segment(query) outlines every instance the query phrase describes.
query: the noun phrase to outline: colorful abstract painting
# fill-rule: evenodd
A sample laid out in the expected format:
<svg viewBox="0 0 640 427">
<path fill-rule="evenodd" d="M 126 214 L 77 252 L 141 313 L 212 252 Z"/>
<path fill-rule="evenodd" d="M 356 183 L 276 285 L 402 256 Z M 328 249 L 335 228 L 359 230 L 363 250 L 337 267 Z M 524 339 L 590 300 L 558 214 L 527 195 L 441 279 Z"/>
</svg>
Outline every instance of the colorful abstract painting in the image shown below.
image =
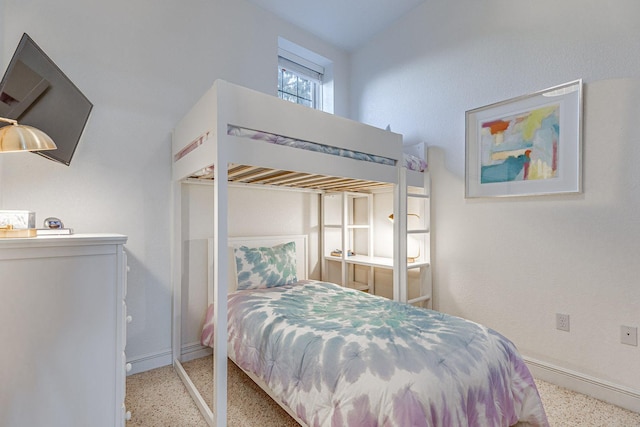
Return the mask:
<svg viewBox="0 0 640 427">
<path fill-rule="evenodd" d="M 582 134 L 582 80 L 576 80 L 558 86 L 466 111 L 465 172 L 465 198 L 486 197 L 529 196 L 581 192 Z"/>
<path fill-rule="evenodd" d="M 480 131 L 481 139 L 481 184 L 513 181 L 544 179 L 551 179 L 557 176 L 558 168 L 559 118 L 559 105 L 553 105 L 482 123 Z"/>
</svg>

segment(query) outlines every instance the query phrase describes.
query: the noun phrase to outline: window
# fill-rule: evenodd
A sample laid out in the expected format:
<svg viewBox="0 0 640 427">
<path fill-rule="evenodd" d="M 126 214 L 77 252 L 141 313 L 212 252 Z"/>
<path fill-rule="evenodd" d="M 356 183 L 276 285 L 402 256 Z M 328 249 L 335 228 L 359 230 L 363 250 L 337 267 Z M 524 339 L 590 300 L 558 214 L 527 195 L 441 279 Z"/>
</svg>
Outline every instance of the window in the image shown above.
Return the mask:
<svg viewBox="0 0 640 427">
<path fill-rule="evenodd" d="M 278 71 L 277 75 L 278 81 L 273 87 L 277 86 L 277 93 L 280 98 L 330 113 L 334 113 L 334 65 L 332 61 L 321 55 L 282 37 L 278 37 Z"/>
<path fill-rule="evenodd" d="M 307 106 L 316 109 L 322 109 L 322 86 L 323 68 L 308 61 L 301 60 L 303 58 L 292 58 L 296 55 L 288 55 L 291 59 L 286 58 L 282 55 L 278 55 L 278 97 L 289 101 Z M 292 59 L 301 59 L 297 63 Z"/>
</svg>

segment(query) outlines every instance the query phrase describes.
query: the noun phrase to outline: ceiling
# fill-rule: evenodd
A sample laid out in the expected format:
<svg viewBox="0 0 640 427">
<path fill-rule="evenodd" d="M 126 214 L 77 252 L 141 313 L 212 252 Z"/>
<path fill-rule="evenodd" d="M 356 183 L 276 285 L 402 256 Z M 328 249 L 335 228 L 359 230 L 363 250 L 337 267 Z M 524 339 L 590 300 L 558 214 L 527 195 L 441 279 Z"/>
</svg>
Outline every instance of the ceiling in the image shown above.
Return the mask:
<svg viewBox="0 0 640 427">
<path fill-rule="evenodd" d="M 352 51 L 360 47 L 377 34 L 387 28 L 399 18 L 427 0 L 326 0 L 322 1 L 296 0 L 247 0 L 260 7 L 338 47 L 348 51 Z"/>
</svg>

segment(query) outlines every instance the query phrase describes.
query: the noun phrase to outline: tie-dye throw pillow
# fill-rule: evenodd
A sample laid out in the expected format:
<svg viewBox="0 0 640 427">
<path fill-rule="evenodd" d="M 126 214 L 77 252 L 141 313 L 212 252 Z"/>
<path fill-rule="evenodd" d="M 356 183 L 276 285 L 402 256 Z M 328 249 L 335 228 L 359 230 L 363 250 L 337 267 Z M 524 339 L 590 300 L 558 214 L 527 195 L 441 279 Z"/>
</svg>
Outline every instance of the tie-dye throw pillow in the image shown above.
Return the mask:
<svg viewBox="0 0 640 427">
<path fill-rule="evenodd" d="M 295 242 L 268 247 L 250 248 L 246 246 L 242 246 L 234 249 L 237 270 L 238 290 L 268 288 L 289 284 L 297 281 L 296 272 L 296 251 Z"/>
</svg>

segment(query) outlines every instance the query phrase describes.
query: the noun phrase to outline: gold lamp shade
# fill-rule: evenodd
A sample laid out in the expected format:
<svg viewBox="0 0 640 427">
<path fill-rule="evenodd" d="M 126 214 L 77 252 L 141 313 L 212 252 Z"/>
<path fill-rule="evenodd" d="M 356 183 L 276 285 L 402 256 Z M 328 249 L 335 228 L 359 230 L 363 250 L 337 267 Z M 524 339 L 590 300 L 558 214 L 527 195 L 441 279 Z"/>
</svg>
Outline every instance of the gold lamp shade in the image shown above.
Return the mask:
<svg viewBox="0 0 640 427">
<path fill-rule="evenodd" d="M 47 134 L 36 128 L 25 125 L 20 125 L 17 121 L 0 117 L 0 120 L 11 124 L 0 128 L 0 152 L 36 151 L 45 150 L 52 150 L 57 148 L 54 142 Z"/>
</svg>

